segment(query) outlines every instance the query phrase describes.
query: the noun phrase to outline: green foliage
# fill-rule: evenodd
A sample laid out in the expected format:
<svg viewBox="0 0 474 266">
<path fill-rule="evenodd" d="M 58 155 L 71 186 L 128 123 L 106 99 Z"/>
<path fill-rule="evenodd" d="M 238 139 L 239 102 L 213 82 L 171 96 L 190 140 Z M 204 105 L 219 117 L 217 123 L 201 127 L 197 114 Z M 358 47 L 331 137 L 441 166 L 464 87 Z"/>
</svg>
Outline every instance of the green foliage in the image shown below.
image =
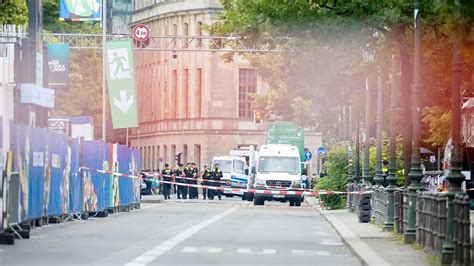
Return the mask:
<svg viewBox="0 0 474 266">
<path fill-rule="evenodd" d="M 53 111 L 53 115 L 79 116 L 92 116 L 94 120 L 95 131 L 95 137 L 99 138 L 101 133 L 102 121 L 102 54 L 100 50 L 86 49 L 71 49 L 70 57 L 70 88 L 62 90 L 56 90 L 56 106 Z M 44 27 L 45 31 L 60 33 L 78 33 L 93 34 L 102 32 L 99 24 L 95 24 L 88 22 L 67 22 L 59 20 L 59 2 L 55 0 L 45 0 L 43 9 L 44 11 Z"/>
<path fill-rule="evenodd" d="M 396 79 L 405 78 L 406 84 L 410 84 L 413 34 L 413 0 L 388 1 L 356 0 L 337 1 L 333 0 L 283 0 L 279 1 L 261 0 L 222 0 L 224 11 L 217 23 L 209 27 L 211 33 L 219 35 L 235 34 L 244 37 L 243 41 L 250 45 L 257 43 L 281 47 L 290 47 L 299 52 L 275 54 L 252 55 L 248 57 L 260 76 L 270 85 L 266 95 L 256 97 L 255 106 L 265 113 L 267 120 L 290 120 L 301 126 L 317 128 L 324 133 L 336 135 L 338 124 L 337 118 L 344 105 L 351 103 L 356 114 L 364 111 L 364 79 L 375 80 L 378 65 L 384 81 L 383 88 L 389 88 L 390 59 L 393 53 L 397 61 L 401 63 L 402 50 L 406 63 L 403 73 L 397 73 Z M 427 144 L 440 145 L 449 130 L 446 114 L 450 108 L 449 99 L 451 56 L 451 38 L 456 29 L 460 29 L 464 40 L 463 96 L 473 96 L 470 90 L 474 66 L 474 30 L 474 0 L 460 0 L 459 13 L 455 13 L 456 1 L 444 0 L 437 1 L 421 0 L 423 36 L 421 107 L 425 110 L 422 128 L 422 140 Z M 402 87 L 399 104 L 402 110 L 409 110 L 411 106 L 408 96 L 410 89 Z M 362 50 L 366 50 L 376 55 L 373 64 L 363 63 Z M 275 42 L 266 37 L 288 37 L 284 43 Z M 407 124 L 405 118 L 397 113 L 400 128 Z M 389 108 L 384 108 L 384 121 L 388 121 Z M 384 106 L 389 106 L 389 97 L 385 91 Z M 440 122 L 435 114 L 445 114 Z M 374 89 L 371 98 L 376 98 Z M 404 140 L 409 144 L 409 135 Z M 431 109 L 434 105 L 440 109 Z M 369 82 L 372 87 L 374 82 Z"/>
<path fill-rule="evenodd" d="M 101 27 L 99 23 L 91 22 L 75 22 L 59 21 L 59 1 L 55 0 L 44 0 L 43 6 L 44 22 L 44 30 L 49 32 L 60 33 L 74 33 L 78 34 L 81 33 L 85 33 L 94 34 L 101 33 Z"/>
<path fill-rule="evenodd" d="M 396 142 L 396 165 L 397 173 L 396 171 L 397 179 L 396 186 L 401 187 L 405 185 L 405 181 L 403 171 L 403 161 L 401 160 L 402 156 L 403 147 L 402 145 L 402 141 L 401 137 L 397 137 Z M 371 146 L 369 150 L 369 156 L 370 174 L 373 178 L 375 176 L 376 156 L 376 143 L 375 138 L 371 138 L 370 143 L 371 141 Z M 382 161 L 388 161 L 389 163 L 390 157 L 390 140 L 388 135 L 386 132 L 382 132 Z"/>
<path fill-rule="evenodd" d="M 28 20 L 28 11 L 25 0 L 0 0 L 0 25 L 5 24 L 25 25 Z"/>
<path fill-rule="evenodd" d="M 317 184 L 317 188 L 321 190 L 340 191 L 346 191 L 347 189 L 348 158 L 347 155 L 347 146 L 343 145 L 332 147 L 332 149 L 328 152 L 328 160 L 325 164 L 327 168 L 328 175 L 325 177 L 320 179 Z M 346 196 L 338 195 L 320 195 L 321 199 L 324 203 L 324 207 L 331 209 L 340 209 L 345 207 L 346 203 Z"/>
</svg>

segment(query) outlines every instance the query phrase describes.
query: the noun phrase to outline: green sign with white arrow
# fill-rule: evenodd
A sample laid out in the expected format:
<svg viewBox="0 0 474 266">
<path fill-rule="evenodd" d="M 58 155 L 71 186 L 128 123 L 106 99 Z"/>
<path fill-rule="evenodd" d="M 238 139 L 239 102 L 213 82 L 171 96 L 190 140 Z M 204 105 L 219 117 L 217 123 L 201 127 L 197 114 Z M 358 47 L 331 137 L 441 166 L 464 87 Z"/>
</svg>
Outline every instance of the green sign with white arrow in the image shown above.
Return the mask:
<svg viewBox="0 0 474 266">
<path fill-rule="evenodd" d="M 108 89 L 111 108 L 112 120 L 114 129 L 123 128 L 129 128 L 138 127 L 137 98 L 135 78 L 135 67 L 133 58 L 132 39 L 127 40 L 111 41 L 106 42 L 106 66 Z"/>
</svg>

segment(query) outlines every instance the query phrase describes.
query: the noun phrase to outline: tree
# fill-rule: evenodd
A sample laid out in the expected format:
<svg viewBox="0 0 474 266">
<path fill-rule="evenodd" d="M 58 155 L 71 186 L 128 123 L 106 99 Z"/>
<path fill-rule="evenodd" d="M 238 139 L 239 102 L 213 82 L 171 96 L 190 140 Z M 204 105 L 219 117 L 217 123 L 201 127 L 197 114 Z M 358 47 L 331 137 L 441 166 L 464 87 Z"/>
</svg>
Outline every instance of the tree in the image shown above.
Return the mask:
<svg viewBox="0 0 474 266">
<path fill-rule="evenodd" d="M 391 1 L 351 0 L 341 1 L 264 1 L 223 0 L 224 11 L 219 22 L 210 27 L 211 32 L 219 34 L 234 34 L 242 36 L 247 43 L 265 42 L 270 45 L 275 44 L 265 39 L 270 36 L 288 36 L 291 43 L 300 53 L 290 53 L 282 55 L 262 55 L 249 57 L 257 71 L 270 86 L 270 92 L 265 96 L 257 98 L 259 108 L 266 107 L 268 117 L 290 119 L 299 123 L 313 119 L 302 126 L 320 125 L 319 129 L 324 132 L 333 132 L 337 130 L 337 114 L 350 100 L 356 114 L 363 112 L 364 99 L 362 91 L 365 78 L 369 78 L 372 88 L 375 83 L 375 76 L 380 75 L 387 81 L 390 71 L 390 58 L 393 53 L 401 63 L 398 77 L 401 81 L 398 119 L 404 142 L 404 150 L 405 174 L 409 172 L 411 157 L 411 103 L 409 99 L 411 91 L 412 69 L 411 64 L 413 25 L 413 0 Z M 451 18 L 453 1 L 439 1 L 423 0 L 421 9 L 423 28 L 423 62 L 422 107 L 440 106 L 441 113 L 446 113 L 449 108 L 449 97 L 438 97 L 449 95 L 450 76 L 445 74 L 450 62 L 450 32 L 449 21 L 460 21 L 466 35 L 472 30 L 472 1 L 462 0 L 463 13 L 461 18 Z M 306 119 L 292 107 L 306 105 L 297 102 L 300 95 L 312 107 L 313 115 Z M 426 142 L 431 144 L 430 131 L 435 124 L 430 121 L 434 116 L 426 116 L 423 137 Z M 364 49 L 375 54 L 375 61 L 371 65 L 363 63 L 361 54 Z M 465 67 L 472 73 L 472 58 L 470 63 L 466 62 Z M 388 108 L 385 108 L 385 121 L 388 121 Z M 449 130 L 449 124 L 436 125 Z M 387 96 L 383 106 L 389 106 Z M 269 67 L 263 62 L 273 62 Z M 374 99 L 376 90 L 372 90 Z M 384 87 L 390 86 L 386 81 Z"/>
<path fill-rule="evenodd" d="M 100 50 L 86 49 L 71 49 L 70 60 L 70 88 L 62 90 L 56 90 L 56 105 L 52 115 L 81 116 L 92 116 L 94 119 L 95 137 L 100 138 L 102 123 L 102 54 Z M 69 33 L 96 34 L 101 32 L 101 28 L 100 24 L 89 22 L 67 22 L 59 20 L 59 6 L 58 1 L 52 0 L 45 0 L 43 9 L 44 11 L 44 30 L 49 32 L 62 33 Z"/>
<path fill-rule="evenodd" d="M 0 17 L 0 25 L 8 24 L 23 25 L 27 24 L 28 18 L 28 11 L 25 0 L 0 0 L 0 14 L 2 14 Z"/>
</svg>

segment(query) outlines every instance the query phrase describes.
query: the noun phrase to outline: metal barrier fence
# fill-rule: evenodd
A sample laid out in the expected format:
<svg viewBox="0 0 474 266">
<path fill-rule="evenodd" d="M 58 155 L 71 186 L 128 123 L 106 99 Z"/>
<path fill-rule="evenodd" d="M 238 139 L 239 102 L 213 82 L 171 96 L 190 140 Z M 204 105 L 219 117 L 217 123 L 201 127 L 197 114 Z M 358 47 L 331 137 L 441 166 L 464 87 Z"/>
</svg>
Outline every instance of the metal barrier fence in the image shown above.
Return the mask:
<svg viewBox="0 0 474 266">
<path fill-rule="evenodd" d="M 384 225 L 385 221 L 386 221 L 387 211 L 387 202 L 388 198 L 387 197 L 387 193 L 383 187 L 378 187 L 374 189 L 374 213 L 375 223 L 379 225 Z"/>
<path fill-rule="evenodd" d="M 38 128 L 32 128 L 12 123 L 8 129 L 10 133 L 9 147 L 3 147 L 8 150 L 6 163 L 1 176 L 2 190 L 0 197 L 2 204 L 0 214 L 0 243 L 13 244 L 13 237 L 22 238 L 27 238 L 29 234 L 20 234 L 32 227 L 50 223 L 58 223 L 73 219 L 86 219 L 89 214 L 104 217 L 111 213 L 139 208 L 140 200 L 140 179 L 90 171 L 83 168 L 113 171 L 138 176 L 140 172 L 140 155 L 139 150 L 116 144 L 111 144 L 100 141 L 81 141 L 77 139 L 68 139 L 66 135 Z M 4 130 L 0 124 L 0 133 Z"/>
<path fill-rule="evenodd" d="M 416 243 L 421 246 L 427 251 L 441 257 L 446 238 L 447 224 L 447 194 L 435 192 L 418 192 L 416 206 Z M 455 196 L 454 203 L 454 232 L 453 236 L 454 250 L 454 260 L 453 265 L 471 265 L 471 226 L 470 219 L 469 196 L 462 193 Z M 397 189 L 394 193 L 395 198 L 394 221 L 394 231 L 398 234 L 403 234 L 407 228 L 408 220 L 409 195 L 407 191 L 403 189 Z M 374 207 L 375 215 L 375 220 L 377 224 L 383 224 L 387 206 L 383 203 L 387 196 L 383 188 L 376 191 L 374 195 L 376 204 Z"/>
<path fill-rule="evenodd" d="M 453 264 L 458 265 L 471 265 L 471 235 L 470 228 L 471 230 L 470 217 L 469 196 L 463 194 L 459 194 L 455 196 L 454 203 L 455 208 L 454 229 L 453 241 L 454 245 L 454 260 Z"/>
</svg>

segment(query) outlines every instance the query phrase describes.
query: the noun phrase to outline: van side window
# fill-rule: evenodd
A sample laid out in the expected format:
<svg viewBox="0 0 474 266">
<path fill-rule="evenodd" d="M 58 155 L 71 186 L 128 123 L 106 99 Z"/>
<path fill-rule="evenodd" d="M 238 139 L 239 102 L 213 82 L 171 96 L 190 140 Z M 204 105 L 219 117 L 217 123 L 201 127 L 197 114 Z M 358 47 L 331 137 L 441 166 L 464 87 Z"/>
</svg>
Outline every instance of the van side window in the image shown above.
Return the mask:
<svg viewBox="0 0 474 266">
<path fill-rule="evenodd" d="M 234 160 L 233 167 L 234 165 L 234 171 L 238 173 L 244 173 L 245 166 L 244 162 L 238 160 Z"/>
</svg>

